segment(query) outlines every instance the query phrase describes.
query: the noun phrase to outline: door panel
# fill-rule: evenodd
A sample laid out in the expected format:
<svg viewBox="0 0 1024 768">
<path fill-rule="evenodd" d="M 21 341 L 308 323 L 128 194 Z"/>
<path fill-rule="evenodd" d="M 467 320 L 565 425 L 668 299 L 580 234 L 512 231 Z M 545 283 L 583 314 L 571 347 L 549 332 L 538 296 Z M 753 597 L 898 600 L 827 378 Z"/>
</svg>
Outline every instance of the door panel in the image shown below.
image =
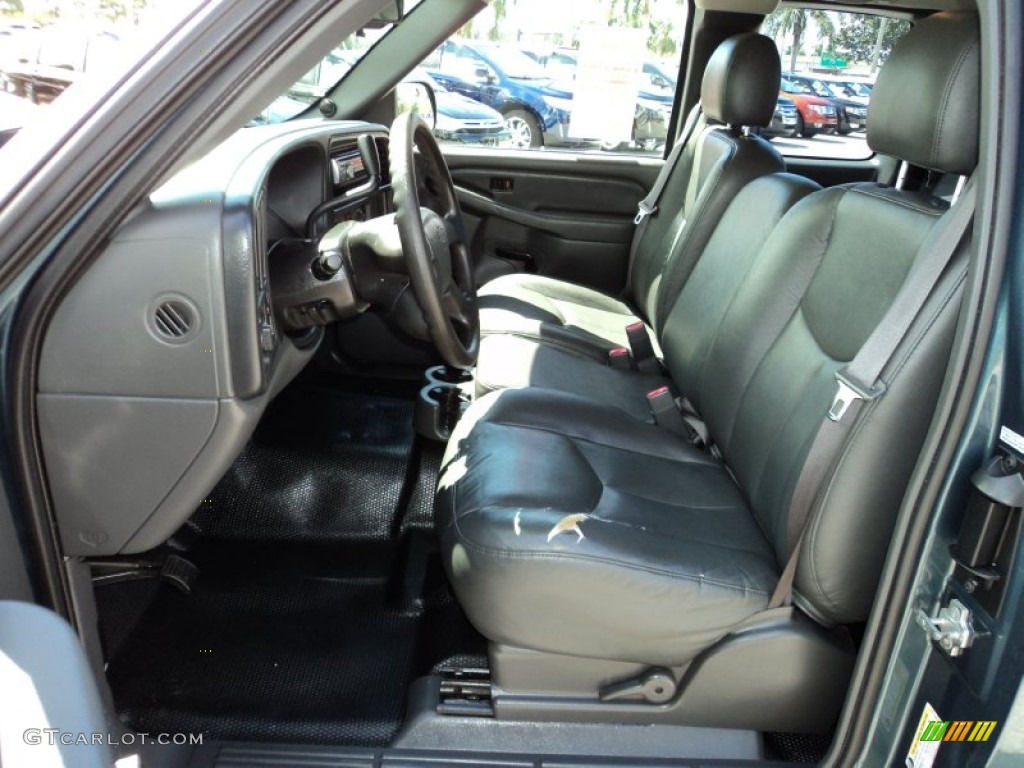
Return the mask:
<svg viewBox="0 0 1024 768">
<path fill-rule="evenodd" d="M 624 287 L 636 205 L 653 182 L 661 166 L 661 159 L 555 152 L 478 150 L 445 146 L 445 155 L 459 194 L 480 283 L 516 271 L 533 272 L 615 293 Z"/>
</svg>

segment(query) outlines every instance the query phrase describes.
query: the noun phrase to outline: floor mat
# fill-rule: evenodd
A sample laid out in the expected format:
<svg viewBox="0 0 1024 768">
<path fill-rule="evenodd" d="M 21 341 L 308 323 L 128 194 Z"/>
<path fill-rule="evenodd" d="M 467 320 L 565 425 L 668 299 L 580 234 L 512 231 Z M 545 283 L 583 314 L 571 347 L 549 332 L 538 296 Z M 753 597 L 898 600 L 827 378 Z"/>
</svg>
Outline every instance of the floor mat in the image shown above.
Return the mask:
<svg viewBox="0 0 1024 768">
<path fill-rule="evenodd" d="M 243 453 L 188 524 L 206 538 L 280 541 L 387 540 L 394 534 L 414 456 L 413 403 L 409 400 L 372 396 L 319 387 L 304 387 L 284 392 L 269 409 Z"/>
<path fill-rule="evenodd" d="M 401 726 L 410 681 L 461 658 L 481 658 L 486 644 L 467 622 L 443 575 L 432 529 L 428 489 L 436 482 L 438 450 L 420 446 L 413 436 L 409 401 L 306 388 L 290 393 L 269 412 L 244 453 L 173 544 L 200 567 L 200 577 L 191 596 L 161 585 L 132 634 L 119 644 L 108 665 L 108 675 L 122 719 L 136 729 L 153 732 L 202 732 L 219 739 L 378 746 L 388 744 Z"/>
</svg>

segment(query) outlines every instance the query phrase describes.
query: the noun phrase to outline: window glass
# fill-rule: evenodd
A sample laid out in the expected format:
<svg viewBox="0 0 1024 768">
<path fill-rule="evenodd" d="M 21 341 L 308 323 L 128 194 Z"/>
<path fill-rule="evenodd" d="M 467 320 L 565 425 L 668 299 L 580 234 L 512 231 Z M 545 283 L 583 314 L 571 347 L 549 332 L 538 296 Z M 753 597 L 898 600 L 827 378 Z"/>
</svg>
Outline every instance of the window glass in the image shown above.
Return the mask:
<svg viewBox="0 0 1024 768">
<path fill-rule="evenodd" d="M 42 107 L 77 85 L 122 73 L 133 67 L 148 49 L 181 19 L 195 8 L 198 0 L 13 0 L 0 3 L 0 131 L 11 131 L 25 125 L 27 115 L 40 116 Z"/>
<path fill-rule="evenodd" d="M 873 155 L 865 140 L 866 117 L 874 80 L 894 45 L 910 28 L 910 21 L 893 17 L 783 6 L 766 18 L 762 31 L 776 40 L 782 60 L 783 77 L 776 111 L 771 128 L 763 133 L 785 155 L 845 159 L 865 159 Z"/>
<path fill-rule="evenodd" d="M 673 104 L 687 4 L 672 0 L 566 0 L 555 4 L 547 0 L 519 0 L 491 4 L 420 64 L 443 89 L 438 95 L 438 139 L 445 142 L 551 151 L 621 152 L 663 154 Z"/>
</svg>

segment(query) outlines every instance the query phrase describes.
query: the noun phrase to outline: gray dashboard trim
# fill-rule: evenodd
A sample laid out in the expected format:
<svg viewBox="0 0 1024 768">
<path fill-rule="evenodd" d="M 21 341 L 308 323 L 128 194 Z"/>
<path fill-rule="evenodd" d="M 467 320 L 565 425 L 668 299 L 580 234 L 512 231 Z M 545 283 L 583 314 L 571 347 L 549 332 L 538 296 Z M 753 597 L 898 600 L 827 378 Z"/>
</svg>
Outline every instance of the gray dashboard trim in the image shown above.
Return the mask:
<svg viewBox="0 0 1024 768">
<path fill-rule="evenodd" d="M 256 240 L 256 208 L 273 162 L 302 146 L 320 145 L 326 164 L 330 138 L 365 133 L 387 136 L 382 125 L 302 120 L 305 124 L 244 129 L 213 153 L 157 190 L 132 216 L 59 307 L 44 339 L 37 399 L 39 433 L 64 553 L 80 557 L 139 553 L 161 544 L 188 519 L 244 447 L 268 403 L 313 357 L 317 343 L 301 350 L 277 332 L 273 349 L 261 349 L 258 329 L 257 276 L 266 274 L 264 245 Z M 192 339 L 173 345 L 156 337 L 146 314 L 161 297 L 180 296 L 198 309 L 200 326 Z"/>
</svg>

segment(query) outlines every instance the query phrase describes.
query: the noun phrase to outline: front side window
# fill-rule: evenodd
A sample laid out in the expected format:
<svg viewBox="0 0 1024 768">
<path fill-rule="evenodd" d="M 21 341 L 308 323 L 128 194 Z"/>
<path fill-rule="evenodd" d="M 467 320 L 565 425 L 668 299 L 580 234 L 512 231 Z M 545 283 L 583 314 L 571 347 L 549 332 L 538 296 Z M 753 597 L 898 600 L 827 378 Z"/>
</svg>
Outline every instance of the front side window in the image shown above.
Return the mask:
<svg viewBox="0 0 1024 768">
<path fill-rule="evenodd" d="M 549 151 L 663 153 L 673 110 L 687 3 L 624 3 L 595 0 L 553 4 L 544 0 L 519 0 L 515 3 L 492 4 L 420 63 L 448 93 L 438 103 L 438 119 L 466 108 L 472 115 L 461 129 L 438 131 L 438 139 L 446 142 Z M 503 126 L 503 136 L 472 129 L 472 122 L 479 120 Z M 449 129 L 459 121 L 454 117 L 444 122 Z"/>
</svg>

